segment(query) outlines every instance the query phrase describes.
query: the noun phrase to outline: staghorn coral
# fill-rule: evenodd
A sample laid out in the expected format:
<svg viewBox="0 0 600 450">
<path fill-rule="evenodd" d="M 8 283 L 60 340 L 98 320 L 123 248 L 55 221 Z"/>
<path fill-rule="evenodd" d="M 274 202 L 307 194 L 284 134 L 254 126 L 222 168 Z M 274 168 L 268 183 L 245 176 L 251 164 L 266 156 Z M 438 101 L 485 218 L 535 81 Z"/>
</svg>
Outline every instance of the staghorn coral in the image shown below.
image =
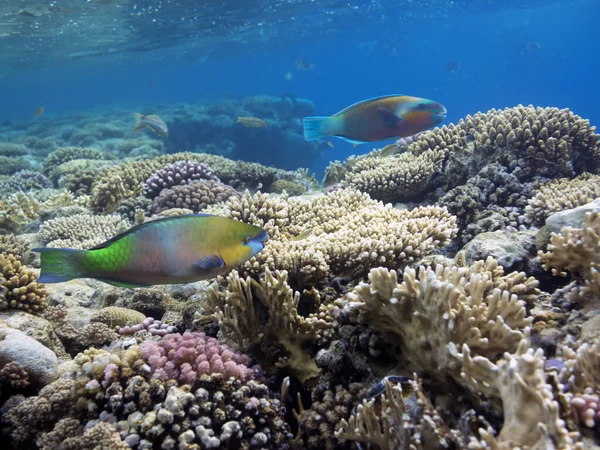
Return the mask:
<svg viewBox="0 0 600 450">
<path fill-rule="evenodd" d="M 574 444 L 578 433 L 570 433 L 559 416 L 559 405 L 544 369 L 545 361 L 543 350 L 530 348 L 529 331 L 527 327 L 514 353 L 505 353 L 502 359 L 495 363 L 483 356 L 471 356 L 470 348 L 466 343 L 462 345 L 462 354 L 454 347 L 453 352 L 462 364 L 462 375 L 465 380 L 474 390 L 487 396 L 500 398 L 503 404 L 504 424 L 499 434 L 495 437 L 493 428 L 479 429 L 482 440 L 472 439 L 469 447 L 476 450 L 491 448 L 500 450 L 517 448 L 542 450 L 547 448 L 582 449 L 581 444 Z"/>
<path fill-rule="evenodd" d="M 378 398 L 363 401 L 356 409 L 348 420 L 342 419 L 335 433 L 336 438 L 342 441 L 352 440 L 374 445 L 383 450 L 420 450 L 458 448 L 466 448 L 460 433 L 455 430 L 451 430 L 445 425 L 440 413 L 431 403 L 422 390 L 421 382 L 417 379 L 408 381 L 409 386 L 404 389 L 400 383 L 394 384 L 385 379 L 385 392 Z"/>
<path fill-rule="evenodd" d="M 485 264 L 481 260 L 470 267 L 446 267 L 439 265 L 433 268 L 420 267 L 418 271 L 409 268 L 404 270 L 402 283 L 398 283 L 397 273 L 383 268 L 372 269 L 369 275 L 369 283 L 361 283 L 344 297 L 344 311 L 351 319 L 382 333 L 393 346 L 400 350 L 399 354 L 407 366 L 419 372 L 425 372 L 440 379 L 450 377 L 459 383 L 463 382 L 457 371 L 459 363 L 449 350 L 450 345 L 468 344 L 472 351 L 493 359 L 503 353 L 514 349 L 523 336 L 521 329 L 531 324 L 531 319 L 526 317 L 525 302 L 516 295 L 537 295 L 536 280 L 525 278 L 524 274 L 512 273 L 504 276 L 502 270 L 493 259 L 489 258 Z"/>
<path fill-rule="evenodd" d="M 47 307 L 47 293 L 44 285 L 35 281 L 38 277 L 36 273 L 23 264 L 20 260 L 13 255 L 9 254 L 0 254 L 0 274 L 3 278 L 2 285 L 5 289 L 0 302 L 0 310 L 5 309 L 21 309 L 27 312 L 37 314 L 41 313 Z"/>
<path fill-rule="evenodd" d="M 144 182 L 144 195 L 149 198 L 152 199 L 158 196 L 162 190 L 171 188 L 175 186 L 186 185 L 198 180 L 210 180 L 220 182 L 219 178 L 213 173 L 210 167 L 203 163 L 199 163 L 194 161 L 180 161 L 166 166 L 157 171 Z"/>
<path fill-rule="evenodd" d="M 224 202 L 231 197 L 239 196 L 239 193 L 233 188 L 218 181 L 208 180 L 201 180 L 182 185 L 178 185 L 168 189 L 163 189 L 159 195 L 154 198 L 152 206 L 150 208 L 151 214 L 159 214 L 167 209 L 180 208 L 188 209 L 196 213 L 204 209 L 211 204 Z"/>
<path fill-rule="evenodd" d="M 102 243 L 120 233 L 124 231 L 129 227 L 129 223 L 125 221 L 116 215 L 101 216 L 84 213 L 66 217 L 60 217 L 49 220 L 40 227 L 41 239 L 46 243 L 48 247 L 84 249 L 90 248 Z"/>
<path fill-rule="evenodd" d="M 529 200 L 525 210 L 525 216 L 528 221 L 535 225 L 543 225 L 546 219 L 553 213 L 570 209 L 589 203 L 600 196 L 600 176 L 587 173 L 583 173 L 573 179 L 563 178 L 551 181 L 541 185 Z"/>
<path fill-rule="evenodd" d="M 241 199 L 228 200 L 229 217 L 264 227 L 269 235 L 269 240 L 263 250 L 243 266 L 246 273 L 257 275 L 263 272 L 265 268 L 287 270 L 290 284 L 296 289 L 323 284 L 326 280 L 339 276 L 359 277 L 367 274 L 371 266 L 378 265 L 384 267 L 402 267 L 447 244 L 456 235 L 455 222 L 445 209 L 434 207 L 421 207 L 410 210 L 397 210 L 371 199 L 366 195 L 354 190 L 340 190 L 308 200 L 283 197 L 279 198 L 259 193 L 253 196 L 246 192 Z M 309 236 L 299 239 L 293 238 L 309 231 Z"/>
<path fill-rule="evenodd" d="M 332 319 L 322 308 L 318 313 L 303 317 L 298 314 L 298 304 L 300 300 L 300 293 L 292 290 L 287 283 L 287 272 L 278 270 L 273 275 L 267 267 L 263 278 L 259 283 L 249 277 L 244 281 L 234 269 L 227 277 L 227 289 L 222 293 L 214 284 L 209 290 L 204 308 L 197 322 L 212 321 L 217 322 L 224 337 L 243 351 L 248 351 L 259 357 L 259 362 L 266 367 L 274 366 L 287 369 L 299 379 L 303 381 L 317 375 L 319 370 L 307 348 L 312 343 L 316 343 L 322 333 L 331 328 Z M 303 293 L 314 298 L 314 303 L 319 305 L 319 295 L 316 290 Z M 268 311 L 268 320 L 262 321 L 262 311 Z"/>
<path fill-rule="evenodd" d="M 565 227 L 560 234 L 552 233 L 546 254 L 540 250 L 539 254 L 544 269 L 551 270 L 554 276 L 567 276 L 567 271 L 573 275 L 578 282 L 571 290 L 569 298 L 575 301 L 579 301 L 588 305 L 597 304 L 600 296 L 600 213 L 586 213 L 585 223 L 581 229 Z"/>
<path fill-rule="evenodd" d="M 111 329 L 124 327 L 130 325 L 135 325 L 142 322 L 146 319 L 145 315 L 132 309 L 114 306 L 110 306 L 97 311 L 90 317 L 90 322 L 97 322 L 105 324 L 112 328 Z"/>
</svg>

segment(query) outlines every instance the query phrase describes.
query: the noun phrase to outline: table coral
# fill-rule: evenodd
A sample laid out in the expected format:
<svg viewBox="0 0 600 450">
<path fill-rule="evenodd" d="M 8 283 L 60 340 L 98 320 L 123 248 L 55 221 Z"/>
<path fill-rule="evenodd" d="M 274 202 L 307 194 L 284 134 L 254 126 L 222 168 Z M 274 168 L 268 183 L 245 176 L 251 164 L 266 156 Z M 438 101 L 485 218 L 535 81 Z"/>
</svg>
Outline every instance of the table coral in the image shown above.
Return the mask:
<svg viewBox="0 0 600 450">
<path fill-rule="evenodd" d="M 420 267 L 418 271 L 409 268 L 404 270 L 402 283 L 398 283 L 398 273 L 382 268 L 372 269 L 369 275 L 369 283 L 361 283 L 344 297 L 346 304 L 343 310 L 354 320 L 384 334 L 392 346 L 399 350 L 398 357 L 416 371 L 428 373 L 442 380 L 449 376 L 459 383 L 463 382 L 457 371 L 459 363 L 449 350 L 449 346 L 467 344 L 478 354 L 488 356 L 493 359 L 503 353 L 514 349 L 523 336 L 521 329 L 531 324 L 531 319 L 526 317 L 525 302 L 515 294 L 535 295 L 537 282 L 515 273 L 503 276 L 502 271 L 490 257 L 485 265 L 481 261 L 469 267 L 445 267 L 438 265 L 432 268 Z"/>
<path fill-rule="evenodd" d="M 287 271 L 290 284 L 296 289 L 323 284 L 326 280 L 339 276 L 359 277 L 367 274 L 369 269 L 374 265 L 393 268 L 402 267 L 447 244 L 455 235 L 456 231 L 454 218 L 449 215 L 445 209 L 437 207 L 421 207 L 410 210 L 397 210 L 371 199 L 368 195 L 357 191 L 344 189 L 308 200 L 298 198 L 274 197 L 259 193 L 253 196 L 246 192 L 241 199 L 229 199 L 229 217 L 263 227 L 269 234 L 269 240 L 264 249 L 243 266 L 245 272 L 257 275 L 263 272 L 266 267 Z M 308 236 L 301 239 L 293 239 L 305 232 L 309 232 Z"/>
</svg>

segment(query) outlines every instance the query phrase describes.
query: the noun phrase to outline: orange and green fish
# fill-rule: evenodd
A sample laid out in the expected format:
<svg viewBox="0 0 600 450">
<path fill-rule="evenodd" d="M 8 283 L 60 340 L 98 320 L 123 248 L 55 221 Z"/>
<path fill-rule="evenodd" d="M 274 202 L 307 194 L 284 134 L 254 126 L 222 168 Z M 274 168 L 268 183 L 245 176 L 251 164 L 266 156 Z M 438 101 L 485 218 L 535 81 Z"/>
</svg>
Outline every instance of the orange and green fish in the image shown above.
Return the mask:
<svg viewBox="0 0 600 450">
<path fill-rule="evenodd" d="M 367 100 L 356 103 L 329 117 L 307 117 L 303 119 L 305 140 L 309 141 L 321 139 L 328 136 L 334 136 L 353 143 L 360 143 L 378 141 L 391 138 L 407 137 L 428 129 L 440 123 L 445 119 L 447 111 L 445 107 L 439 103 L 431 100 L 416 97 L 395 95 L 390 95 Z"/>
<path fill-rule="evenodd" d="M 151 129 L 157 133 L 161 137 L 166 137 L 168 134 L 168 128 L 165 122 L 157 115 L 144 115 L 137 113 L 133 113 L 136 117 L 136 125 L 132 132 L 136 132 L 143 129 L 147 127 Z"/>
<path fill-rule="evenodd" d="M 41 275 L 37 281 L 44 283 L 64 282 L 76 278 L 93 278 L 119 287 L 138 287 L 155 285 L 188 283 L 211 278 L 224 273 L 246 262 L 264 248 L 268 235 L 262 228 L 232 219 L 202 214 L 195 214 L 160 219 L 136 226 L 117 236 L 89 250 L 79 250 L 64 248 L 38 248 L 32 250 L 41 253 Z"/>
<path fill-rule="evenodd" d="M 259 118 L 253 117 L 244 117 L 238 116 L 237 119 L 236 123 L 240 123 L 246 127 L 257 128 L 263 128 L 268 126 L 268 124 L 263 120 Z"/>
</svg>

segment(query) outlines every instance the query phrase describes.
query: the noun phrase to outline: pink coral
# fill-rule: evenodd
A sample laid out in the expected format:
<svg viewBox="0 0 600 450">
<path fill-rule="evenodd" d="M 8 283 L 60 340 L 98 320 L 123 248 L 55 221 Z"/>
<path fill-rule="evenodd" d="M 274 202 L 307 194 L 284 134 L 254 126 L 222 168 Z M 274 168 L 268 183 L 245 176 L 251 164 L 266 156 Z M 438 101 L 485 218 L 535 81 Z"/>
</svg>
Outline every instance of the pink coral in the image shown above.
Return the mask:
<svg viewBox="0 0 600 450">
<path fill-rule="evenodd" d="M 254 378 L 254 369 L 248 366 L 251 360 L 247 355 L 231 351 L 227 345 L 221 344 L 214 338 L 208 337 L 203 333 L 187 332 L 182 335 L 177 333 L 165 335 L 160 341 L 146 341 L 141 346 L 142 357 L 150 367 L 153 377 L 166 381 L 171 379 L 180 381 L 187 384 L 193 384 L 196 379 L 203 374 L 222 373 L 225 378 L 234 377 L 246 381 Z"/>
</svg>

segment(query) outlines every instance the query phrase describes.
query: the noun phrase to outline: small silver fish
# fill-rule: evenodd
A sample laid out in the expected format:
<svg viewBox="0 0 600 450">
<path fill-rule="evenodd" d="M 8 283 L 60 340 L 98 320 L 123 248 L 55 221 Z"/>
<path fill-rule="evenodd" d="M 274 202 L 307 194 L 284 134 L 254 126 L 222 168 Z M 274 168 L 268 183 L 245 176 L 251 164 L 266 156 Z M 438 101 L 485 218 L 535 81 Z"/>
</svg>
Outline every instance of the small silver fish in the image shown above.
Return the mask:
<svg viewBox="0 0 600 450">
<path fill-rule="evenodd" d="M 166 123 L 157 115 L 144 115 L 137 113 L 133 113 L 136 117 L 136 125 L 132 132 L 135 132 L 141 130 L 146 127 L 151 129 L 157 133 L 161 137 L 167 137 L 168 133 L 168 129 Z"/>
</svg>

